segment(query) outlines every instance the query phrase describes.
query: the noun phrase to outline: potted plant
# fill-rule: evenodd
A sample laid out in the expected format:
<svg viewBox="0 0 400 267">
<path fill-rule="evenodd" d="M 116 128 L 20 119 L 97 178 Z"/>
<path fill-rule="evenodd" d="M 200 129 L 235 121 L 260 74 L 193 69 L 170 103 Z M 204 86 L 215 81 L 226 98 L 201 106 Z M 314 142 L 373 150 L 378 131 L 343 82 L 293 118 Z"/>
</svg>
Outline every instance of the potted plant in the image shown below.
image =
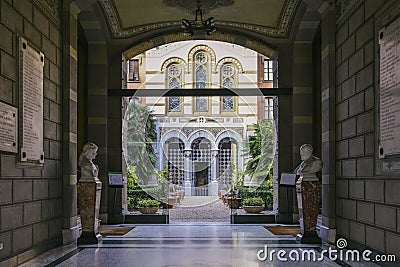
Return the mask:
<svg viewBox="0 0 400 267">
<path fill-rule="evenodd" d="M 226 198 L 226 200 L 228 204 L 231 209 L 237 209 L 240 207 L 241 203 L 241 198 L 238 196 L 239 188 L 243 186 L 244 184 L 244 173 L 242 170 L 235 168 L 233 172 L 232 173 L 232 186 L 228 195 L 231 195 Z"/>
<path fill-rule="evenodd" d="M 138 207 L 139 211 L 143 214 L 153 214 L 157 212 L 160 204 L 157 200 L 148 199 L 145 199 L 138 201 Z"/>
<path fill-rule="evenodd" d="M 260 197 L 254 197 L 250 198 L 247 198 L 243 200 L 243 209 L 248 213 L 258 213 L 264 210 L 264 202 L 262 198 Z"/>
</svg>

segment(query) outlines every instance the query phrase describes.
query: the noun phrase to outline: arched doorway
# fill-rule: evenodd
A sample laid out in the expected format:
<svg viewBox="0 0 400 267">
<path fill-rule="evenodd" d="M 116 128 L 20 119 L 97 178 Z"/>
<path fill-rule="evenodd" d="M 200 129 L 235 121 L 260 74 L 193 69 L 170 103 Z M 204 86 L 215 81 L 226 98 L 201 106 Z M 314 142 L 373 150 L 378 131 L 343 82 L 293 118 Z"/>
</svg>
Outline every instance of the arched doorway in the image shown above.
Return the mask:
<svg viewBox="0 0 400 267">
<path fill-rule="evenodd" d="M 204 137 L 200 137 L 191 142 L 192 156 L 191 154 L 192 170 L 191 174 L 192 176 L 192 195 L 197 196 L 208 196 L 208 185 L 211 181 L 211 141 Z"/>
</svg>

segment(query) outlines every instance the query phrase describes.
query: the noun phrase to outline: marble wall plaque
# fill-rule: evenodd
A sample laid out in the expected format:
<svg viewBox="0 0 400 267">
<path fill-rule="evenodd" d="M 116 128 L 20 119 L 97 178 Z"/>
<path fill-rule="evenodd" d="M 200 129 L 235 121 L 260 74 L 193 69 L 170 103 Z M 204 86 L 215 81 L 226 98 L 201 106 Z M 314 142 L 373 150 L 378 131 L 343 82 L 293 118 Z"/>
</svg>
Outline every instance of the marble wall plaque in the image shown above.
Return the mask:
<svg viewBox="0 0 400 267">
<path fill-rule="evenodd" d="M 400 154 L 400 17 L 379 32 L 380 66 L 380 133 L 380 143 L 379 154 L 381 158 L 390 155 Z"/>
<path fill-rule="evenodd" d="M 44 162 L 43 141 L 43 81 L 44 55 L 29 45 L 27 41 L 20 37 L 19 47 L 20 57 L 20 92 L 21 100 L 20 104 L 21 116 L 21 136 L 20 159 L 22 162 L 31 161 L 42 163 Z"/>
<path fill-rule="evenodd" d="M 10 152 L 17 153 L 18 147 L 18 141 L 17 143 L 18 135 L 18 117 L 17 108 L 0 102 L 0 150 Z"/>
</svg>

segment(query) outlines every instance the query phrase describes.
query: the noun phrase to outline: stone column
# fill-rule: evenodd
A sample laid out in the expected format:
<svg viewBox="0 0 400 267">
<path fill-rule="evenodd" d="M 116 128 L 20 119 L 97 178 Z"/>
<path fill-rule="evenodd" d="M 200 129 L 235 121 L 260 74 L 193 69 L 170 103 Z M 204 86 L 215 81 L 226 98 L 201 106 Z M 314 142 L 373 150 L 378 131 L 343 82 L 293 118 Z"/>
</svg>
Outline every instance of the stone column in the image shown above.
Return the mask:
<svg viewBox="0 0 400 267">
<path fill-rule="evenodd" d="M 213 196 L 217 196 L 218 194 L 218 190 L 217 171 L 217 161 L 218 149 L 211 149 L 211 181 L 208 186 L 208 195 Z"/>
<path fill-rule="evenodd" d="M 99 167 L 99 174 L 98 178 L 102 181 L 103 185 L 100 207 L 100 219 L 102 224 L 108 224 L 107 203 L 108 198 L 107 191 L 107 166 L 108 162 L 107 153 L 107 98 L 107 48 L 105 43 L 98 43 L 88 43 L 88 65 L 87 69 L 88 81 L 87 114 L 87 140 L 98 145 L 98 154 L 95 160 L 96 163 Z"/>
<path fill-rule="evenodd" d="M 191 180 L 191 170 L 192 164 L 191 159 L 192 149 L 185 149 L 184 152 L 184 185 L 185 195 L 187 196 L 191 196 L 192 185 Z"/>
<path fill-rule="evenodd" d="M 76 185 L 77 181 L 77 90 L 77 64 L 78 56 L 77 49 L 78 45 L 77 36 L 78 29 L 77 18 L 79 10 L 75 3 L 70 3 L 70 1 L 63 1 L 63 92 L 63 181 L 63 207 L 62 211 L 63 215 L 63 244 L 75 243 L 79 235 L 79 229 L 77 225 L 77 189 Z"/>
<path fill-rule="evenodd" d="M 107 166 L 106 172 L 122 172 L 122 111 L 122 98 L 118 96 L 119 97 L 107 97 Z M 121 61 L 121 54 L 123 48 L 116 46 L 107 46 L 107 80 L 108 88 L 118 90 L 123 87 L 121 78 L 122 74 Z M 107 191 L 107 211 L 109 223 L 115 224 L 124 223 L 124 217 L 122 203 L 122 188 L 108 188 L 108 180 L 107 183 L 103 183 L 103 191 Z"/>
<path fill-rule="evenodd" d="M 289 212 L 287 204 L 288 202 L 286 196 L 289 196 L 289 203 L 293 203 L 294 190 L 292 188 L 282 187 L 279 184 L 281 172 L 287 170 L 293 170 L 293 144 L 293 134 L 292 130 L 293 126 L 292 107 L 292 96 L 286 95 L 278 97 L 277 101 L 274 101 L 274 119 L 276 127 L 277 135 L 279 141 L 277 145 L 277 149 L 274 160 L 273 175 L 274 199 L 274 209 L 277 213 L 276 218 L 276 223 L 292 223 L 291 219 L 293 211 L 293 206 L 289 207 Z M 292 55 L 293 51 L 292 47 L 288 45 L 289 46 L 281 46 L 279 51 L 279 60 L 278 71 L 280 75 L 279 78 L 279 86 L 291 88 L 292 86 Z"/>
<path fill-rule="evenodd" d="M 293 110 L 293 160 L 293 168 L 297 166 L 300 158 L 299 153 L 299 149 L 302 144 L 307 143 L 312 144 L 317 148 L 314 131 L 316 122 L 314 109 L 315 103 L 313 96 L 315 90 L 313 87 L 313 72 L 312 41 L 295 41 L 293 48 Z M 292 219 L 295 224 L 299 218 L 298 206 L 295 200 L 296 198 L 293 191 L 288 194 L 294 200 L 289 203 L 293 206 L 289 210 L 293 210 Z M 297 38 L 301 39 L 302 31 L 299 30 Z M 291 191 L 292 188 L 288 189 Z"/>
<path fill-rule="evenodd" d="M 335 243 L 336 235 L 336 183 L 335 179 L 336 175 L 336 164 L 335 160 L 336 152 L 335 140 L 336 134 L 336 78 L 335 71 L 336 57 L 335 46 L 336 16 L 335 5 L 330 5 L 322 12 L 321 29 L 321 92 L 322 97 L 321 101 L 322 125 L 322 154 L 321 158 L 324 163 L 322 171 L 322 224 L 320 228 L 320 236 L 324 242 Z"/>
</svg>

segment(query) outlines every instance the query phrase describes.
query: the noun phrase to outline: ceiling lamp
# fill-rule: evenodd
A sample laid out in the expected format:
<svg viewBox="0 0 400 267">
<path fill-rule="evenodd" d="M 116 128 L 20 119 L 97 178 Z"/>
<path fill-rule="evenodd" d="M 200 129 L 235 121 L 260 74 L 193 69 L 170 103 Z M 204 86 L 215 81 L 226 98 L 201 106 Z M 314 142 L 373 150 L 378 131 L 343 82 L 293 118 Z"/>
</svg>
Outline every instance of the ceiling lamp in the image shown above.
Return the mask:
<svg viewBox="0 0 400 267">
<path fill-rule="evenodd" d="M 200 7 L 200 1 L 197 1 L 197 8 L 195 12 L 195 19 L 194 21 L 190 21 L 186 19 L 182 19 L 182 29 L 183 27 L 185 33 L 187 33 L 191 36 L 198 35 L 202 35 L 204 34 L 209 35 L 213 32 L 215 31 L 214 19 L 215 18 L 211 17 L 203 21 L 202 15 L 202 11 Z"/>
</svg>

